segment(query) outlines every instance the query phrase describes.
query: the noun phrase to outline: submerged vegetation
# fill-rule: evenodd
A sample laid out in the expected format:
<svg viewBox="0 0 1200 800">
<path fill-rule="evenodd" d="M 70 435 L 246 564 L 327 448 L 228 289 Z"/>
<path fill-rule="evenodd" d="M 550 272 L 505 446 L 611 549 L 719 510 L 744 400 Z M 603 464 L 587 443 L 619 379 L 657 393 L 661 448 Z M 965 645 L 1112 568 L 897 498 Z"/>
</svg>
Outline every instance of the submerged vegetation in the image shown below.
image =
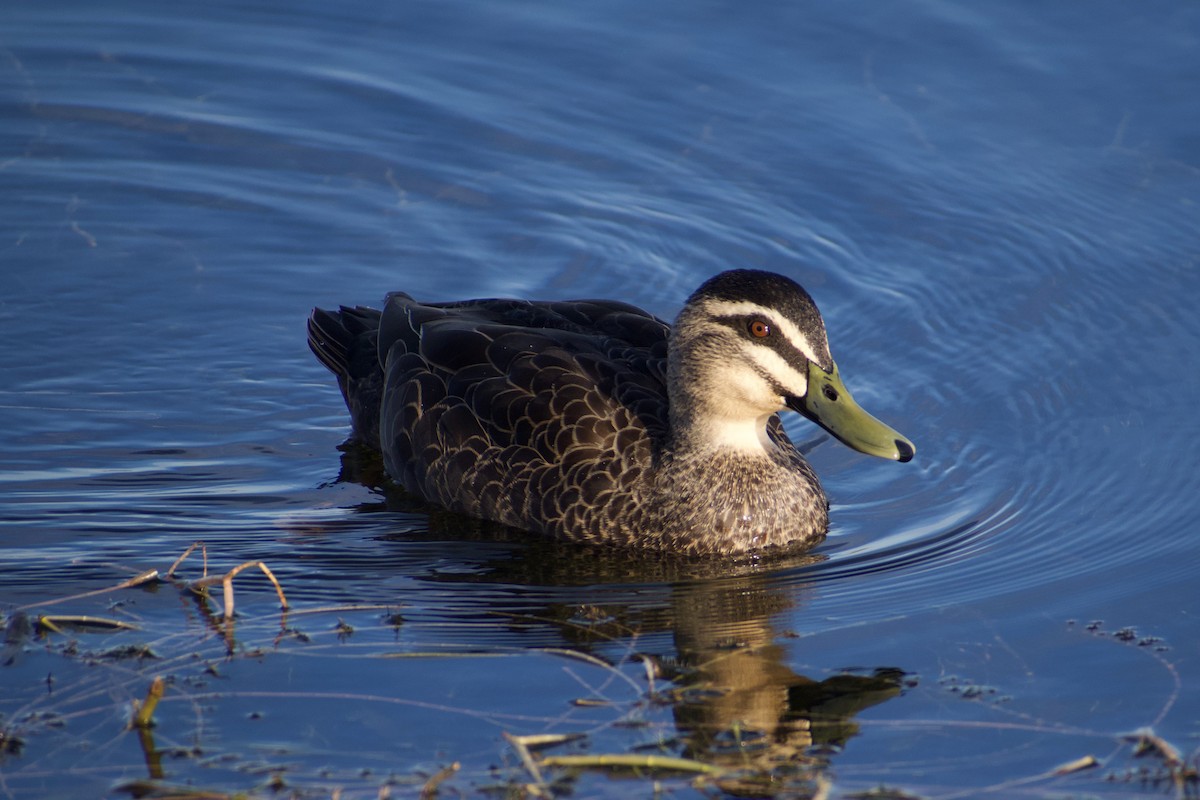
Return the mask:
<svg viewBox="0 0 1200 800">
<path fill-rule="evenodd" d="M 656 633 L 632 626 L 621 610 L 589 605 L 565 614 L 494 614 L 495 625 L 556 627 L 569 646 L 459 646 L 407 637 L 412 624 L 401 609 L 383 603 L 309 607 L 292 605 L 268 565 L 253 560 L 210 577 L 204 546 L 194 545 L 163 574 L 147 571 L 100 591 L 54 599 L 8 612 L 0 678 L 8 698 L 0 710 L 0 793 L 13 798 L 101 780 L 115 796 L 185 799 L 251 797 L 339 798 L 432 797 L 691 796 L 826 798 L 947 798 L 984 793 L 1127 795 L 1197 797 L 1197 750 L 1186 754 L 1145 726 L 1121 733 L 1085 730 L 1013 713 L 1003 690 L 957 676 L 943 676 L 924 687 L 919 677 L 894 668 L 842 669 L 818 681 L 790 670 L 767 621 L 772 605 L 731 617 L 720 631 L 676 621 L 669 656 L 644 646 Z M 937 779 L 938 753 L 929 753 L 928 781 L 914 782 L 885 761 L 876 766 L 877 786 L 840 776 L 839 757 L 866 725 L 880 730 L 939 729 L 948 736 L 1017 731 L 1033 749 L 1054 736 L 1089 741 L 1108 753 L 1085 753 L 1042 770 L 988 786 L 945 786 Z M 420 690 L 398 694 L 389 683 L 406 665 L 428 660 L 458 665 L 498 658 L 532 658 L 539 675 L 564 675 L 579 692 L 530 699 L 531 709 L 485 695 L 476 705 Z M 1145 651 L 1173 680 L 1174 689 L 1150 723 L 1161 721 L 1182 689 L 1165 643 L 1122 628 L 1108 635 L 1101 624 L 1070 625 L 1067 629 Z M 890 701 L 917 690 L 936 692 L 982 710 L 978 715 L 928 719 L 878 714 Z M 279 610 L 261 613 L 261 590 L 235 608 L 234 586 L 251 567 L 260 570 L 278 595 Z M 461 734 L 431 751 L 419 747 L 430 722 L 451 717 Z M 110 614 L 51 614 L 44 609 L 104 602 Z M 198 548 L 203 558 L 200 578 L 182 579 L 180 566 Z M 727 601 L 696 587 L 683 589 L 685 605 Z M 172 603 L 171 596 L 193 600 L 166 614 L 146 614 L 142 606 Z M 45 668 L 40 694 L 28 685 Z M 220 585 L 220 603 L 209 590 Z"/>
</svg>

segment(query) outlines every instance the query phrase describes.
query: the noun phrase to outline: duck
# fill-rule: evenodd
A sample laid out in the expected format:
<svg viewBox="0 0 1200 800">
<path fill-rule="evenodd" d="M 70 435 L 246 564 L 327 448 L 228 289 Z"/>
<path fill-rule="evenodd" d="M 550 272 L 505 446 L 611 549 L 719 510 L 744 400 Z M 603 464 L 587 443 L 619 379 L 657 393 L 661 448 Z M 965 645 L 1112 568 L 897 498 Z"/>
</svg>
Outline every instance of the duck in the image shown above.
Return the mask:
<svg viewBox="0 0 1200 800">
<path fill-rule="evenodd" d="M 319 361 L 335 375 L 351 418 L 351 437 L 380 452 L 388 476 L 411 495 L 460 514 L 572 542 L 691 557 L 734 556 L 810 548 L 826 538 L 830 505 L 816 473 L 783 429 L 780 412 L 797 411 L 844 444 L 865 454 L 907 463 L 916 455 L 912 442 L 862 409 L 852 398 L 830 353 L 824 321 L 810 293 L 787 275 L 736 268 L 708 278 L 687 298 L 672 325 L 629 303 L 610 300 L 535 301 L 514 299 L 485 299 L 421 303 L 402 291 L 388 294 L 381 310 L 360 306 L 311 311 L 307 343 Z"/>
</svg>

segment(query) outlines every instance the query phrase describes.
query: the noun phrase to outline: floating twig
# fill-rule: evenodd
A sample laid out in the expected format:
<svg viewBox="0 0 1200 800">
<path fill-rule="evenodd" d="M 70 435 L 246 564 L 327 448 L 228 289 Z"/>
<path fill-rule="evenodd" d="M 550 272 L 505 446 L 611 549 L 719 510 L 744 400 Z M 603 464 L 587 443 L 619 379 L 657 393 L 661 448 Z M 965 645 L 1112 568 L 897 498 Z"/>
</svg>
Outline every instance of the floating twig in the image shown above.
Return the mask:
<svg viewBox="0 0 1200 800">
<path fill-rule="evenodd" d="M 707 775 L 719 775 L 725 772 L 724 768 L 691 759 L 656 755 L 618 754 L 596 754 L 594 755 L 574 755 L 548 756 L 541 759 L 540 764 L 546 766 L 588 768 L 614 768 L 660 770 L 697 773 Z"/>
<path fill-rule="evenodd" d="M 459 762 L 453 762 L 452 764 L 440 770 L 429 778 L 424 785 L 419 796 L 421 800 L 430 800 L 437 795 L 438 787 L 446 780 L 454 775 L 460 770 L 461 766 Z"/>
</svg>

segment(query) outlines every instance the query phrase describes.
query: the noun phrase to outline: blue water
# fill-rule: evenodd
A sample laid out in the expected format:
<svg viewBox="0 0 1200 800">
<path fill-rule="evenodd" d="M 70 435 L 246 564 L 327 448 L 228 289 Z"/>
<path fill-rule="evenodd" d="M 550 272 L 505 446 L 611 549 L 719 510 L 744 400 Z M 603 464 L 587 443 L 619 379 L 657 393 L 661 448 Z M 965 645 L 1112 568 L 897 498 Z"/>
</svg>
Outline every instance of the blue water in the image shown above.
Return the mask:
<svg viewBox="0 0 1200 800">
<path fill-rule="evenodd" d="M 1200 343 L 1200 7 L 1179 3 L 684 4 L 354 3 L 10 3 L 0 45 L 0 608 L 10 629 L 0 664 L 1 759 L 0 789 L 15 797 L 130 795 L 129 781 L 265 792 L 273 775 L 299 796 L 413 794 L 443 766 L 461 764 L 444 789 L 471 794 L 531 778 L 503 734 L 584 733 L 547 752 L 659 753 L 756 766 L 787 792 L 826 780 L 834 798 L 885 786 L 929 797 L 1172 796 L 1159 759 L 1134 760 L 1122 735 L 1148 725 L 1195 764 L 1200 711 L 1196 405 Z M 732 265 L 777 270 L 805 284 L 823 310 L 841 372 L 861 404 L 914 440 L 918 459 L 902 466 L 853 454 L 799 418 L 786 425 L 805 444 L 833 502 L 831 536 L 808 559 L 675 571 L 495 533 L 379 492 L 339 450 L 349 426 L 333 380 L 306 351 L 303 322 L 312 305 L 376 304 L 392 289 L 433 301 L 478 296 L 615 297 L 669 318 L 701 280 Z M 260 559 L 280 578 L 293 609 L 281 618 L 275 593 L 256 570 L 237 577 L 237 624 L 231 631 L 172 583 L 50 603 L 168 566 L 195 540 L 206 542 L 212 572 Z M 23 633 L 22 614 L 88 614 L 134 622 L 137 632 Z M 129 706 L 158 674 L 170 681 L 149 746 L 124 728 Z M 830 728 L 801 695 L 848 675 L 859 682 Z M 649 792 L 649 782 L 569 777 L 582 796 Z M 729 731 L 767 730 L 775 745 L 729 751 Z M 1059 778 L 1045 773 L 1087 754 L 1102 766 Z M 666 792 L 699 797 L 687 778 L 665 777 Z M 147 645 L 157 658 L 120 657 L 128 645 Z M 180 571 L 200 577 L 198 553 Z"/>
</svg>

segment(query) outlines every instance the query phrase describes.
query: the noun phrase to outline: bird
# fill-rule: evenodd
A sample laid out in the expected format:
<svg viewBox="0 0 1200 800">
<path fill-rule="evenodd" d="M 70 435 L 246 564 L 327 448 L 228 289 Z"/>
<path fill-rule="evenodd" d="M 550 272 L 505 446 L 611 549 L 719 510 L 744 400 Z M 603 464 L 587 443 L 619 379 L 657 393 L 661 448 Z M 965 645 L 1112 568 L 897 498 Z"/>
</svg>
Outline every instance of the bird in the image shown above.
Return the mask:
<svg viewBox="0 0 1200 800">
<path fill-rule="evenodd" d="M 308 321 L 308 344 L 318 360 L 334 374 L 351 416 L 352 437 L 379 451 L 389 477 L 412 495 L 455 512 L 562 540 L 684 557 L 740 556 L 810 548 L 826 538 L 830 505 L 816 473 L 784 431 L 779 412 L 795 410 L 856 451 L 904 463 L 915 457 L 912 442 L 855 404 L 830 353 L 824 321 L 811 295 L 793 279 L 773 272 L 735 268 L 709 278 L 687 298 L 672 325 L 629 303 L 610 300 L 543 301 L 488 299 L 420 303 L 404 292 L 389 293 L 381 310 L 360 306 L 313 310 Z"/>
</svg>

